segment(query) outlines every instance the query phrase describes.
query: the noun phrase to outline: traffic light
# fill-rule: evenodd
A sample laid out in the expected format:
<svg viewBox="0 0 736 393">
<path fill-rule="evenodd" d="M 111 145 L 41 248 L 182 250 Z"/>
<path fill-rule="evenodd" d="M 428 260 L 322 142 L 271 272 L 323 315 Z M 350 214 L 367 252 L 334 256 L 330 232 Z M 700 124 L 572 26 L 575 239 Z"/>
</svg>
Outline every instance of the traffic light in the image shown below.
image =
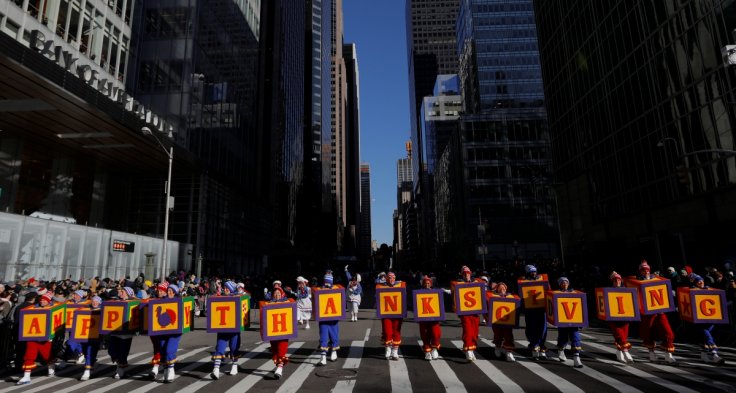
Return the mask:
<svg viewBox="0 0 736 393">
<path fill-rule="evenodd" d="M 679 184 L 687 185 L 690 183 L 690 179 L 689 170 L 686 166 L 682 165 L 676 167 L 676 172 Z"/>
</svg>

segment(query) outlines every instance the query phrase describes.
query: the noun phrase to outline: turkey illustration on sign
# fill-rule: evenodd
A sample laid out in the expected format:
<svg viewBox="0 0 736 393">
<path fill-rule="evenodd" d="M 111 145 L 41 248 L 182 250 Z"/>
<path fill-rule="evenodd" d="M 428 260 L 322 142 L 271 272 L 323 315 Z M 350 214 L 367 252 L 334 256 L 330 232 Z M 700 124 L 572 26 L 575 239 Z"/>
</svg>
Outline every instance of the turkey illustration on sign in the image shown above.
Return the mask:
<svg viewBox="0 0 736 393">
<path fill-rule="evenodd" d="M 171 310 L 167 310 L 163 313 L 161 312 L 163 307 L 159 306 L 156 309 L 156 316 L 159 326 L 165 327 L 176 323 L 176 313 Z"/>
</svg>

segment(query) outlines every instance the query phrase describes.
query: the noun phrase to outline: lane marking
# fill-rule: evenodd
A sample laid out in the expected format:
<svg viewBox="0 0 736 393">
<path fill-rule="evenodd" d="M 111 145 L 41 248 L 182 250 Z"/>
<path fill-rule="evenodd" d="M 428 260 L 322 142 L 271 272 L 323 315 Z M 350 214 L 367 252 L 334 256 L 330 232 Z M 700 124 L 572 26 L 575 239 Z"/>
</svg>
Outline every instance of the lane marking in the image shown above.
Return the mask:
<svg viewBox="0 0 736 393">
<path fill-rule="evenodd" d="M 244 393 L 251 389 L 256 383 L 263 379 L 264 376 L 269 374 L 271 370 L 273 370 L 274 365 L 273 360 L 268 359 L 245 377 L 225 392 L 226 393 L 235 393 L 240 392 Z M 295 351 L 303 346 L 305 342 L 293 342 L 295 343 L 290 343 L 288 352 L 291 356 Z M 270 347 L 270 343 L 264 343 L 264 345 Z"/>
<path fill-rule="evenodd" d="M 474 362 L 479 369 L 494 383 L 504 392 L 513 393 L 524 393 L 524 389 L 512 380 L 488 360 L 485 359 L 476 352 L 476 362 Z M 455 347 L 462 350 L 463 346 L 462 341 L 457 340 L 453 340 L 452 343 Z M 487 344 L 489 341 L 485 339 L 480 339 Z M 434 362 L 435 360 L 430 361 Z"/>
</svg>

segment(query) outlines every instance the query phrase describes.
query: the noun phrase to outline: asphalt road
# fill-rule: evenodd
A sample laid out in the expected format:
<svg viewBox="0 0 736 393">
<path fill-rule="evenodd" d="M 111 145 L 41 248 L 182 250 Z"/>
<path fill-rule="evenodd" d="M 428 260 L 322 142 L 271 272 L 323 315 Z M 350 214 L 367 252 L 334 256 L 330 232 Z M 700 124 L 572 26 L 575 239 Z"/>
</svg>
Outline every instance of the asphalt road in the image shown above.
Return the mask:
<svg viewBox="0 0 736 393">
<path fill-rule="evenodd" d="M 517 362 L 511 363 L 494 358 L 491 328 L 482 325 L 476 361 L 468 364 L 460 347 L 461 328 L 455 314 L 447 313 L 449 320 L 442 323 L 442 346 L 439 360 L 427 362 L 420 347 L 418 325 L 407 317 L 402 328 L 402 343 L 399 361 L 389 361 L 383 358 L 384 350 L 380 343 L 381 325 L 373 310 L 362 310 L 358 322 L 341 321 L 339 359 L 324 366 L 316 365 L 319 359 L 317 322 L 312 322 L 310 331 L 300 328 L 299 337 L 290 343 L 291 362 L 285 367 L 283 378 L 276 380 L 272 378 L 273 366 L 267 344 L 260 341 L 256 311 L 252 328 L 242 334 L 245 356 L 239 361 L 239 372 L 236 376 L 222 375 L 219 380 L 212 380 L 209 375 L 212 369 L 211 355 L 216 335 L 206 333 L 202 328 L 206 321 L 202 318 L 195 319 L 195 331 L 185 334 L 181 342 L 175 382 L 168 384 L 150 380 L 145 375 L 150 368 L 151 346 L 148 337 L 134 337 L 128 372 L 133 376 L 119 381 L 112 378 L 115 368 L 104 350 L 100 351 L 98 363 L 89 381 L 79 382 L 84 366 L 69 366 L 54 377 L 46 377 L 45 367 L 38 368 L 30 385 L 14 386 L 15 377 L 0 383 L 0 392 L 47 393 L 85 392 L 89 393 L 116 392 L 120 393 L 171 392 L 183 393 L 204 392 L 232 393 L 255 392 L 442 392 L 581 392 L 693 392 L 736 391 L 736 348 L 721 348 L 721 354 L 727 361 L 725 365 L 718 367 L 702 364 L 697 346 L 679 343 L 675 356 L 679 361 L 677 366 L 666 365 L 660 351 L 659 362 L 651 364 L 645 351 L 634 338 L 632 353 L 638 362 L 631 367 L 616 362 L 610 333 L 604 329 L 587 328 L 583 330 L 584 368 L 572 368 L 572 360 L 562 363 L 556 360 L 556 348 L 549 353 L 555 360 L 531 361 L 522 327 L 514 331 L 517 347 Z M 548 347 L 555 348 L 556 330 L 550 327 Z"/>
</svg>

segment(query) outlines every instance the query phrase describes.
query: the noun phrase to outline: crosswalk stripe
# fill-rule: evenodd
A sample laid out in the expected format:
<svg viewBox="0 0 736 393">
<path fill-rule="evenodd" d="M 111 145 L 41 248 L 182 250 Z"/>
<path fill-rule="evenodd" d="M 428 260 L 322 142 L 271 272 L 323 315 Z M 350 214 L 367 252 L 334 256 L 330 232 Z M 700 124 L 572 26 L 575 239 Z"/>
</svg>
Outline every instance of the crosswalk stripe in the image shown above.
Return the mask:
<svg viewBox="0 0 736 393">
<path fill-rule="evenodd" d="M 635 367 L 622 367 L 623 365 L 619 362 L 606 359 L 600 357 L 584 351 L 583 354 L 587 356 L 595 359 L 599 362 L 611 365 L 618 366 L 620 370 L 625 371 L 638 377 L 646 379 L 648 381 L 672 390 L 683 393 L 695 393 L 696 391 L 680 384 L 657 376 L 646 372 Z M 596 348 L 605 352 L 611 349 L 601 345 L 589 342 L 584 342 L 583 347 L 587 346 L 589 347 Z"/>
<path fill-rule="evenodd" d="M 438 376 L 446 391 L 451 392 L 467 392 L 466 388 L 449 366 L 445 360 L 441 359 L 437 359 L 429 362 L 436 374 Z M 423 342 L 418 340 L 420 347 L 422 346 Z"/>
<path fill-rule="evenodd" d="M 33 379 L 31 386 L 26 385 L 14 386 L 0 390 L 0 393 L 9 392 L 22 389 L 29 389 L 24 391 L 24 393 L 32 393 L 61 384 L 65 382 L 69 382 L 69 378 L 62 378 L 68 374 L 72 374 L 73 371 L 80 371 L 72 366 L 68 366 L 64 370 L 60 370 L 55 377 L 38 377 Z M 148 352 L 141 352 L 128 357 L 131 359 L 144 355 Z"/>
<path fill-rule="evenodd" d="M 179 370 L 177 370 L 179 374 L 190 371 L 202 365 L 200 364 L 211 360 L 211 355 L 201 358 L 194 362 Z M 161 384 L 155 381 L 151 381 L 145 385 L 138 388 L 128 393 L 144 393 L 154 389 L 161 386 Z M 163 374 L 165 367 L 161 369 L 159 374 Z"/>
<path fill-rule="evenodd" d="M 208 384 L 216 381 L 209 376 L 206 378 L 200 379 L 190 384 L 184 388 L 177 391 L 177 393 L 194 393 Z M 241 357 L 237 363 L 239 365 L 242 361 L 246 361 L 251 359 L 264 352 L 269 345 L 265 343 L 259 346 L 252 351 Z"/>
<path fill-rule="evenodd" d="M 267 360 L 256 369 L 225 392 L 226 393 L 245 393 L 266 375 L 267 375 L 273 366 L 273 360 Z M 303 342 L 294 342 L 290 344 L 288 352 L 291 355 L 305 343 Z M 269 343 L 265 343 L 264 345 L 271 347 Z"/>
<path fill-rule="evenodd" d="M 54 390 L 54 393 L 65 393 L 75 391 L 80 389 L 79 385 L 75 383 L 74 385 L 65 388 L 61 390 Z M 145 355 L 149 355 L 149 352 L 141 352 L 136 354 L 128 357 L 129 360 Z M 81 382 L 83 388 L 83 385 L 89 383 L 93 383 L 98 379 L 91 379 L 88 381 Z"/>
<path fill-rule="evenodd" d="M 583 391 L 575 385 L 563 378 L 553 373 L 547 369 L 536 363 L 528 362 L 516 362 L 536 374 L 551 384 L 562 392 L 576 392 L 583 393 Z M 524 347 L 528 346 L 529 342 L 522 340 L 517 340 L 518 343 Z M 523 359 L 525 358 L 521 357 L 519 358 Z"/>
<path fill-rule="evenodd" d="M 476 360 L 475 365 L 494 383 L 505 393 L 524 393 L 524 391 L 521 387 L 508 377 L 489 361 L 483 358 L 483 357 L 476 353 L 477 360 Z M 463 343 L 458 340 L 453 340 L 452 344 L 459 349 L 462 349 Z M 482 339 L 486 344 L 489 341 Z"/>
<path fill-rule="evenodd" d="M 388 360 L 392 392 L 397 393 L 411 393 L 412 391 L 411 382 L 409 378 L 408 369 L 403 356 L 400 356 L 398 360 Z"/>
<path fill-rule="evenodd" d="M 623 393 L 642 393 L 642 391 L 638 389 L 619 380 L 610 377 L 590 367 L 585 366 L 582 368 L 573 368 L 577 371 L 589 376 L 590 377 L 611 387 L 614 389 Z M 547 342 L 550 346 L 554 346 L 551 342 Z"/>
<path fill-rule="evenodd" d="M 661 365 L 656 363 L 647 362 L 646 365 L 681 377 L 698 383 L 702 383 L 718 389 L 732 390 L 730 385 L 715 381 L 708 381 L 688 371 L 665 365 Z M 615 354 L 615 350 L 597 343 L 587 342 L 586 345 L 611 354 Z"/>
<path fill-rule="evenodd" d="M 140 378 L 136 378 L 129 374 L 126 379 L 120 380 L 108 385 L 98 389 L 86 392 L 87 393 L 100 393 L 107 392 L 130 383 L 137 380 L 140 380 Z M 191 350 L 188 350 L 180 356 L 178 356 L 178 361 L 185 359 L 203 351 L 210 347 L 202 347 Z M 145 363 L 132 365 L 128 367 L 130 369 L 148 365 L 151 363 L 147 362 Z M 152 352 L 146 352 L 150 355 Z"/>
<path fill-rule="evenodd" d="M 311 374 L 314 368 L 321 356 L 321 351 L 314 351 L 297 369 L 278 389 L 276 393 L 290 393 L 297 392 L 305 381 Z"/>
<path fill-rule="evenodd" d="M 359 369 L 365 344 L 369 337 L 371 329 L 367 328 L 364 340 L 360 341 L 352 341 L 348 357 L 343 364 L 343 369 Z M 337 382 L 335 386 L 331 391 L 331 393 L 351 393 L 356 383 L 356 379 L 354 378 L 349 380 L 341 380 Z"/>
</svg>

